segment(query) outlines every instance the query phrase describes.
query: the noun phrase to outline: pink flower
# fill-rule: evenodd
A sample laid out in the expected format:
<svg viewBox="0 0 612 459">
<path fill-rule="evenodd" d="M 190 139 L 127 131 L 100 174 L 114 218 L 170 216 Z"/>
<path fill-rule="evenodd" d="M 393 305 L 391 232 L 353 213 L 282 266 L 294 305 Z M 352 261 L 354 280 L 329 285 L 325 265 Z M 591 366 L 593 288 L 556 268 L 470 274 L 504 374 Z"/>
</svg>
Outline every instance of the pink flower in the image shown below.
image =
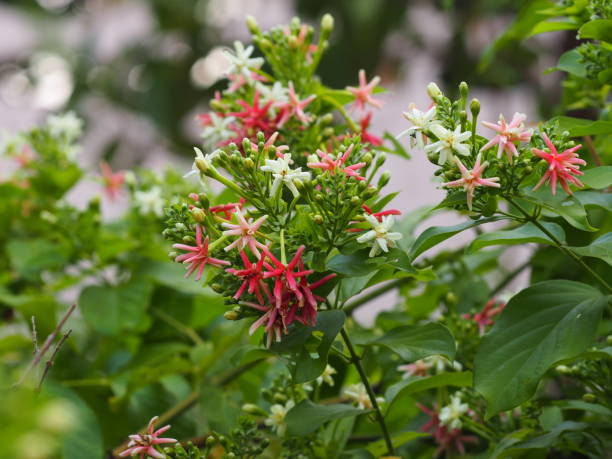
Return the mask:
<svg viewBox="0 0 612 459">
<path fill-rule="evenodd" d="M 406 364 L 398 366 L 396 370 L 403 372 L 403 378 L 408 378 L 412 376 L 419 376 L 424 377 L 428 375 L 428 371 L 432 366 L 432 364 L 424 361 L 425 360 L 418 360 L 415 362 L 410 364 Z"/>
<path fill-rule="evenodd" d="M 311 117 L 304 112 L 305 107 L 309 105 L 316 97 L 314 94 L 300 101 L 295 91 L 293 83 L 290 81 L 288 87 L 289 91 L 288 93 L 289 101 L 279 104 L 280 114 L 277 125 L 281 128 L 293 115 L 301 122 L 305 124 L 311 121 Z"/>
<path fill-rule="evenodd" d="M 498 148 L 497 157 L 500 158 L 503 150 L 505 151 L 508 159 L 511 163 L 513 156 L 518 156 L 518 152 L 516 148 L 515 142 L 526 142 L 530 140 L 533 130 L 525 130 L 523 122 L 526 118 L 525 114 L 515 113 L 511 122 L 508 125 L 502 114 L 500 114 L 498 123 L 494 124 L 486 121 L 482 123 L 487 127 L 499 133 L 485 145 L 481 148 L 480 152 L 486 150 L 497 144 Z"/>
<path fill-rule="evenodd" d="M 556 194 L 556 185 L 558 180 L 565 192 L 572 195 L 572 193 L 567 181 L 579 187 L 583 186 L 582 182 L 573 175 L 584 175 L 579 169 L 579 165 L 586 165 L 585 161 L 579 158 L 575 152 L 581 148 L 581 144 L 559 153 L 546 134 L 542 133 L 542 136 L 551 153 L 533 147 L 532 151 L 535 155 L 543 159 L 549 163 L 549 167 L 545 174 L 534 188 L 536 190 L 550 179 L 553 195 Z"/>
<path fill-rule="evenodd" d="M 248 136 L 255 135 L 257 131 L 261 131 L 267 135 L 274 131 L 272 124 L 274 122 L 267 116 L 273 101 L 268 102 L 261 107 L 259 103 L 260 99 L 259 91 L 255 91 L 252 105 L 243 100 L 236 101 L 243 109 L 243 111 L 229 113 L 229 115 L 233 116 L 241 121 Z M 239 142 L 243 139 L 239 135 L 236 140 Z"/>
<path fill-rule="evenodd" d="M 256 72 L 251 72 L 250 81 L 242 73 L 234 74 L 235 73 L 229 74 L 228 79 L 232 82 L 228 88 L 225 92 L 232 93 L 236 91 L 246 84 L 257 81 L 263 82 L 267 81 L 267 78 L 261 75 Z"/>
<path fill-rule="evenodd" d="M 463 435 L 461 429 L 451 429 L 447 426 L 441 425 L 437 409 L 431 409 L 420 403 L 416 403 L 416 406 L 424 413 L 431 418 L 426 424 L 422 426 L 420 430 L 424 432 L 428 432 L 432 434 L 436 443 L 439 445 L 435 455 L 437 456 L 444 451 L 452 452 L 453 450 L 465 455 L 465 447 L 464 443 L 478 443 L 478 437 L 474 436 Z"/>
<path fill-rule="evenodd" d="M 183 244 L 174 244 L 172 247 L 190 252 L 176 257 L 175 261 L 190 265 L 187 272 L 184 277 L 187 278 L 197 269 L 197 273 L 195 279 L 198 282 L 201 278 L 203 273 L 204 267 L 208 264 L 219 267 L 223 265 L 229 266 L 231 262 L 210 257 L 209 256 L 209 239 L 207 236 L 202 243 L 202 230 L 199 224 L 196 224 L 196 246 L 191 246 Z"/>
<path fill-rule="evenodd" d="M 471 316 L 470 314 L 464 314 L 461 316 L 465 319 L 471 319 L 478 325 L 479 329 L 479 333 L 481 336 L 484 335 L 486 327 L 492 325 L 494 322 L 492 318 L 501 313 L 505 306 L 505 303 L 498 303 L 496 299 L 492 299 L 487 302 L 482 311 Z"/>
<path fill-rule="evenodd" d="M 347 87 L 346 89 L 354 95 L 355 100 L 351 108 L 352 109 L 358 108 L 364 110 L 366 103 L 380 109 L 383 105 L 382 101 L 372 98 L 373 91 L 380 81 L 378 76 L 374 77 L 369 83 L 367 83 L 365 71 L 363 69 L 359 71 L 359 87 Z"/>
<path fill-rule="evenodd" d="M 170 429 L 170 425 L 167 425 L 155 431 L 154 430 L 154 425 L 158 418 L 156 415 L 149 422 L 147 430 L 147 434 L 135 434 L 129 436 L 130 440 L 127 449 L 119 454 L 122 457 L 138 455 L 143 459 L 146 457 L 152 457 L 158 459 L 164 459 L 166 456 L 158 451 L 155 447 L 157 445 L 177 442 L 177 440 L 172 438 L 159 438 L 160 435 Z"/>
<path fill-rule="evenodd" d="M 101 162 L 100 167 L 102 174 L 102 178 L 104 185 L 106 194 L 108 195 L 111 200 L 116 199 L 125 181 L 125 173 L 122 171 L 116 172 L 114 173 L 110 167 L 107 162 Z"/>
<path fill-rule="evenodd" d="M 266 214 L 254 222 L 250 218 L 247 220 L 240 209 L 236 209 L 235 213 L 238 223 L 236 224 L 224 222 L 222 226 L 229 229 L 223 232 L 223 235 L 232 236 L 240 236 L 236 240 L 226 247 L 224 251 L 228 251 L 236 247 L 242 251 L 247 245 L 252 252 L 258 259 L 261 256 L 258 248 L 265 249 L 267 246 L 256 240 L 255 235 L 267 218 Z"/>
<path fill-rule="evenodd" d="M 244 251 L 240 251 L 240 255 L 243 261 L 244 269 L 227 268 L 226 271 L 244 280 L 233 297 L 235 299 L 240 299 L 246 288 L 249 294 L 254 294 L 257 298 L 260 305 L 264 303 L 264 300 L 260 290 L 263 290 L 269 297 L 269 293 L 266 285 L 263 280 L 263 272 L 262 270 L 265 263 L 269 269 L 270 265 L 265 262 L 265 256 L 259 258 L 256 264 L 251 263 Z"/>
<path fill-rule="evenodd" d="M 347 167 L 342 167 L 352 152 L 354 144 L 351 144 L 344 153 L 344 154 L 336 159 L 321 150 L 316 151 L 317 155 L 321 158 L 322 162 L 315 162 L 307 163 L 308 167 L 313 168 L 317 168 L 329 171 L 330 175 L 335 175 L 336 171 L 339 170 L 347 175 L 347 176 L 352 177 L 359 181 L 364 180 L 364 177 L 360 176 L 357 170 L 365 166 L 365 162 L 358 163 Z"/>
<path fill-rule="evenodd" d="M 300 296 L 302 292 L 298 293 L 297 280 L 301 277 L 307 276 L 313 272 L 312 270 L 306 270 L 302 269 L 294 272 L 295 268 L 301 260 L 301 255 L 306 247 L 302 245 L 297 250 L 292 260 L 286 265 L 279 261 L 266 247 L 265 252 L 266 257 L 271 260 L 276 268 L 264 273 L 264 279 L 275 278 L 273 294 L 275 299 L 276 307 L 280 308 L 283 298 L 283 289 L 285 286 Z M 301 267 L 304 264 L 300 263 Z"/>
<path fill-rule="evenodd" d="M 226 219 L 230 219 L 233 213 L 238 209 L 242 210 L 246 202 L 246 198 L 240 197 L 238 203 L 231 203 L 212 206 L 207 209 L 212 213 L 223 213 Z"/>
<path fill-rule="evenodd" d="M 379 146 L 383 144 L 383 140 L 380 138 L 368 132 L 367 130 L 370 124 L 372 114 L 371 110 L 359 121 L 361 128 L 361 137 L 363 141 L 369 143 L 374 146 Z"/>
<path fill-rule="evenodd" d="M 499 179 L 498 177 L 486 178 L 488 179 L 482 178 L 482 174 L 487 166 L 489 162 L 480 163 L 481 158 L 479 153 L 473 168 L 470 172 L 456 156 L 455 161 L 461 172 L 462 178 L 454 181 L 443 183 L 442 186 L 447 187 L 455 187 L 462 186 L 467 193 L 467 203 L 469 210 L 472 210 L 472 204 L 474 191 L 476 187 L 481 186 L 500 187 L 500 184 L 496 183 Z"/>
</svg>

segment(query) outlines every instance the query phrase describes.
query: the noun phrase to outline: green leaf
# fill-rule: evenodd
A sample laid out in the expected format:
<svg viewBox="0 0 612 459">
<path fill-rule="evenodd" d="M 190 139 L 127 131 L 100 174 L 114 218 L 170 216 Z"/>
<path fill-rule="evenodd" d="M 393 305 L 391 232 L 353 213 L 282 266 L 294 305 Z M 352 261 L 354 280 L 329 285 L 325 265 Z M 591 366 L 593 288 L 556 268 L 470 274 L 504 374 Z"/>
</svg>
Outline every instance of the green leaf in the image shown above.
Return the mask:
<svg viewBox="0 0 612 459">
<path fill-rule="evenodd" d="M 586 67 L 582 60 L 581 54 L 575 49 L 571 50 L 566 52 L 560 56 L 557 66 L 551 69 L 547 70 L 547 72 L 558 70 L 566 72 L 580 78 L 586 78 Z"/>
<path fill-rule="evenodd" d="M 568 131 L 571 137 L 580 137 L 590 135 L 600 135 L 612 133 L 612 121 L 597 120 L 593 120 L 563 116 L 557 116 L 549 120 L 547 124 L 552 125 L 557 125 L 559 131 Z M 610 166 L 602 166 L 606 167 L 610 168 Z"/>
<path fill-rule="evenodd" d="M 397 448 L 408 442 L 418 438 L 429 436 L 429 433 L 410 431 L 408 432 L 403 432 L 399 434 L 392 436 L 391 441 L 394 447 Z M 387 448 L 384 438 L 375 442 L 371 443 L 367 446 L 367 450 L 371 453 L 377 458 L 383 455 L 387 452 Z"/>
<path fill-rule="evenodd" d="M 441 324 L 433 323 L 422 325 L 407 325 L 397 327 L 389 331 L 383 336 L 367 344 L 372 345 L 380 345 L 385 347 L 396 353 L 404 360 L 411 362 L 433 355 L 442 355 L 453 361 L 455 354 L 455 342 L 454 338 L 448 329 Z"/>
<path fill-rule="evenodd" d="M 389 141 L 394 145 L 394 149 L 385 149 L 388 151 L 402 157 L 406 159 L 410 159 L 411 155 L 406 151 L 402 145 L 395 136 L 388 132 L 384 132 L 383 138 Z"/>
<path fill-rule="evenodd" d="M 574 410 L 587 411 L 607 417 L 612 417 L 612 410 L 611 410 L 605 406 L 600 404 L 584 402 L 583 400 L 560 400 L 555 402 L 554 400 L 553 405 L 558 407 L 563 410 Z"/>
<path fill-rule="evenodd" d="M 534 394 L 539 381 L 550 367 L 562 360 L 574 357 L 584 351 L 593 341 L 602 312 L 608 300 L 596 289 L 586 284 L 563 280 L 553 280 L 539 283 L 522 290 L 510 300 L 490 331 L 483 338 L 475 359 L 475 388 L 488 400 L 487 417 L 512 408 L 527 400 Z"/>
<path fill-rule="evenodd" d="M 588 22 L 581 26 L 578 32 L 581 39 L 593 39 L 607 42 L 612 44 L 612 19 L 597 19 Z"/>
<path fill-rule="evenodd" d="M 294 383 L 302 383 L 310 381 L 318 377 L 326 367 L 329 350 L 332 344 L 343 325 L 346 317 L 342 310 L 328 310 L 317 313 L 316 326 L 310 327 L 298 325 L 289 332 L 280 343 L 276 343 L 271 346 L 272 351 L 284 354 L 291 354 L 287 361 Z"/>
<path fill-rule="evenodd" d="M 451 386 L 456 387 L 470 387 L 472 384 L 472 373 L 468 371 L 462 372 L 447 372 L 424 378 L 412 379 L 404 380 L 390 386 L 385 393 L 385 399 L 387 402 L 387 411 L 389 411 L 395 400 L 405 396 L 431 389 L 441 387 Z"/>
<path fill-rule="evenodd" d="M 141 273 L 142 274 L 151 278 L 161 285 L 171 288 L 184 293 L 188 293 L 196 295 L 205 295 L 207 294 L 212 296 L 213 292 L 210 288 L 204 288 L 203 284 L 195 281 L 191 278 L 185 278 L 185 266 L 179 263 L 165 262 L 149 262 Z"/>
<path fill-rule="evenodd" d="M 418 256 L 427 250 L 457 234 L 468 229 L 487 223 L 500 220 L 503 217 L 490 217 L 472 221 L 467 221 L 457 225 L 442 227 L 430 227 L 418 236 L 411 249 L 410 253 L 410 257 L 413 261 Z"/>
<path fill-rule="evenodd" d="M 587 246 L 581 247 L 568 247 L 574 252 L 582 256 L 598 258 L 612 266 L 612 231 L 600 237 Z"/>
<path fill-rule="evenodd" d="M 544 209 L 565 219 L 569 224 L 578 229 L 591 232 L 598 230 L 589 224 L 585 208 L 578 199 L 573 196 L 567 196 L 563 194 L 553 195 L 549 189 L 542 189 L 537 191 L 528 190 L 526 193 L 525 199 L 540 206 Z"/>
<path fill-rule="evenodd" d="M 385 260 L 378 258 L 370 258 L 368 254 L 369 250 L 362 250 L 348 255 L 342 254 L 336 255 L 329 260 L 327 264 L 327 269 L 343 275 L 347 277 L 359 277 L 367 275 L 379 269 L 379 265 Z"/>
<path fill-rule="evenodd" d="M 127 283 L 116 286 L 91 286 L 84 289 L 79 297 L 79 306 L 85 320 L 93 329 L 102 334 L 109 335 L 116 335 L 123 331 L 139 329 L 145 323 L 145 311 L 149 303 L 152 287 L 150 283 L 141 279 L 132 279 Z"/>
<path fill-rule="evenodd" d="M 531 31 L 527 36 L 532 36 L 540 34 L 554 31 L 567 30 L 574 30 L 578 29 L 578 25 L 576 23 L 565 21 L 544 21 L 537 24 Z"/>
<path fill-rule="evenodd" d="M 5 246 L 12 265 L 19 274 L 19 275 L 31 280 L 36 280 L 41 271 L 60 267 L 68 261 L 58 245 L 48 240 L 47 239 L 34 239 L 12 240 Z"/>
<path fill-rule="evenodd" d="M 608 212 L 612 212 L 612 194 L 593 191 L 580 191 L 574 194 L 574 195 L 580 202 L 583 206 L 588 207 L 598 207 Z"/>
<path fill-rule="evenodd" d="M 601 166 L 599 167 L 592 168 L 584 171 L 584 175 L 580 179 L 583 183 L 591 188 L 601 190 L 610 187 L 612 184 L 612 166 Z"/>
<path fill-rule="evenodd" d="M 483 233 L 475 238 L 468 248 L 468 253 L 473 253 L 482 248 L 493 245 L 507 245 L 527 243 L 537 243 L 550 245 L 554 245 L 554 241 L 550 238 L 531 222 L 529 222 L 521 226 L 510 230 L 503 230 Z M 565 234 L 561 226 L 554 223 L 548 223 L 544 222 L 541 224 L 561 241 L 565 241 Z"/>
<path fill-rule="evenodd" d="M 313 432 L 327 422 L 342 418 L 354 416 L 370 412 L 366 410 L 362 410 L 346 404 L 318 405 L 308 400 L 303 400 L 289 411 L 286 416 L 285 421 L 287 425 L 287 431 L 290 435 L 299 436 L 307 435 Z"/>
</svg>

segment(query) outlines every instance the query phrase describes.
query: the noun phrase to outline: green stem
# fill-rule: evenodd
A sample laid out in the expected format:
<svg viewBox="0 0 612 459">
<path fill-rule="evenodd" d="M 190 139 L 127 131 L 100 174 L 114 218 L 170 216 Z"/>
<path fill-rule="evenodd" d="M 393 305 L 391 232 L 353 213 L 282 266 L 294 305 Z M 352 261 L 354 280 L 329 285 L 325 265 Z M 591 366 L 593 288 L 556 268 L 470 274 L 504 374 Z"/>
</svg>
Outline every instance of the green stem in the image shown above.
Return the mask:
<svg viewBox="0 0 612 459">
<path fill-rule="evenodd" d="M 366 294 L 346 305 L 343 309 L 349 316 L 354 310 L 358 308 L 381 295 L 389 291 L 402 286 L 410 282 L 412 278 L 401 278 L 390 282 Z"/>
<path fill-rule="evenodd" d="M 528 260 L 510 272 L 493 288 L 491 292 L 490 297 L 494 297 L 496 295 L 501 291 L 519 274 L 531 265 L 531 260 Z"/>
<path fill-rule="evenodd" d="M 377 420 L 380 426 L 388 450 L 387 454 L 391 455 L 395 455 L 393 444 L 383 416 L 379 406 L 374 392 L 368 378 L 362 365 L 360 356 L 356 352 L 344 327 L 343 327 L 340 332 L 350 354 L 352 363 L 354 364 L 365 387 L 373 408 L 375 411 Z"/>
<path fill-rule="evenodd" d="M 586 271 L 610 293 L 612 293 L 612 287 L 596 272 L 592 268 L 586 264 L 582 258 L 566 247 L 563 244 L 560 240 L 538 221 L 535 217 L 531 215 L 517 203 L 510 198 L 506 197 L 507 201 L 519 210 L 524 216 L 526 221 L 530 221 L 539 229 L 553 241 L 557 248 L 571 258 Z"/>
</svg>

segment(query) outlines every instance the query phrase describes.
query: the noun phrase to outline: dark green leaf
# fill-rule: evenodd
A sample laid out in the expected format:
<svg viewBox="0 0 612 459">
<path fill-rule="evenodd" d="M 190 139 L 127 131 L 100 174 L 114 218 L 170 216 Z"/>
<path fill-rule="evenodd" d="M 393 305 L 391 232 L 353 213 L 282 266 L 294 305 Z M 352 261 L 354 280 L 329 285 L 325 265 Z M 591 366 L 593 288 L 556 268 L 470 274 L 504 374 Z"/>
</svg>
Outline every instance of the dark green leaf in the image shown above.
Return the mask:
<svg viewBox="0 0 612 459">
<path fill-rule="evenodd" d="M 343 404 L 321 405 L 315 404 L 309 400 L 303 400 L 289 411 L 286 416 L 285 420 L 287 424 L 287 432 L 291 435 L 302 436 L 310 434 L 327 422 L 338 419 L 368 413 L 369 411 L 359 409 L 349 405 Z"/>
<path fill-rule="evenodd" d="M 584 175 L 580 179 L 584 184 L 591 188 L 596 189 L 604 189 L 610 187 L 612 184 L 612 166 L 599 166 L 601 167 L 592 168 L 584 171 Z M 611 127 L 612 132 L 612 123 L 610 123 Z"/>
<path fill-rule="evenodd" d="M 385 335 L 370 343 L 370 345 L 381 345 L 386 347 L 397 354 L 406 361 L 412 362 L 431 355 L 442 355 L 453 361 L 455 354 L 455 342 L 453 337 L 449 330 L 441 324 L 430 323 L 423 325 L 410 325 L 400 326 L 388 331 Z"/>
<path fill-rule="evenodd" d="M 546 210 L 563 218 L 571 225 L 578 229 L 585 231 L 596 231 L 598 230 L 589 224 L 586 211 L 581 203 L 575 197 L 562 194 L 553 195 L 549 189 L 542 189 L 537 191 L 527 191 L 525 199 L 540 206 Z"/>
<path fill-rule="evenodd" d="M 412 440 L 423 437 L 429 436 L 429 434 L 422 432 L 408 431 L 410 432 L 403 432 L 392 436 L 391 441 L 394 447 L 397 448 L 402 445 Z M 383 456 L 387 452 L 387 448 L 384 438 L 375 442 L 371 443 L 367 446 L 367 450 L 371 453 L 377 458 Z"/>
<path fill-rule="evenodd" d="M 525 289 L 511 299 L 493 327 L 483 338 L 475 360 L 475 387 L 488 401 L 487 416 L 510 409 L 527 400 L 534 394 L 538 383 L 548 369 L 557 362 L 581 354 L 592 342 L 603 310 L 608 300 L 596 289 L 588 285 L 572 281 L 554 280 L 539 283 Z"/>
<path fill-rule="evenodd" d="M 472 253 L 484 247 L 495 245 L 507 245 L 527 243 L 537 243 L 551 245 L 555 244 L 550 238 L 531 222 L 529 222 L 521 226 L 510 230 L 503 230 L 490 232 L 486 232 L 476 237 L 469 247 L 468 252 Z M 562 227 L 554 223 L 548 223 L 544 222 L 541 224 L 558 239 L 561 241 L 565 241 L 565 234 Z"/>
<path fill-rule="evenodd" d="M 582 256 L 599 258 L 612 266 L 612 232 L 600 237 L 587 246 L 581 247 L 569 247 L 572 251 Z"/>
<path fill-rule="evenodd" d="M 369 250 L 361 250 L 361 251 L 346 255 L 344 254 L 339 254 L 330 259 L 327 264 L 327 269 L 348 277 L 359 277 L 367 275 L 379 269 L 379 264 L 385 261 L 379 258 L 370 258 L 368 254 Z"/>
</svg>

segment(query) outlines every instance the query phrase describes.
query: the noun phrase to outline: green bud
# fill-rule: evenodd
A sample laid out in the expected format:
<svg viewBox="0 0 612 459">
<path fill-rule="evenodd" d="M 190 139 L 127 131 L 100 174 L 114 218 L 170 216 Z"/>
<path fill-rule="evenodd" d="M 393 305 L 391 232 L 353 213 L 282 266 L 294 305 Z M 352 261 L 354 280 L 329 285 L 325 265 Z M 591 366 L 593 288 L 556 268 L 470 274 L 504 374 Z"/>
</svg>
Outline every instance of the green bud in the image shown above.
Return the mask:
<svg viewBox="0 0 612 459">
<path fill-rule="evenodd" d="M 182 241 L 185 243 L 193 243 L 195 241 L 193 237 L 187 235 L 182 238 Z"/>
<path fill-rule="evenodd" d="M 254 404 L 246 404 L 242 405 L 242 411 L 243 411 L 248 414 L 255 415 L 265 416 L 268 414 L 262 409 Z"/>
<path fill-rule="evenodd" d="M 273 46 L 272 45 L 271 41 L 267 38 L 262 38 L 259 43 L 259 47 L 262 49 L 269 49 Z"/>
<path fill-rule="evenodd" d="M 582 400 L 588 403 L 594 403 L 597 401 L 597 397 L 594 394 L 590 393 L 586 393 L 582 395 Z"/>
<path fill-rule="evenodd" d="M 313 216 L 312 219 L 316 224 L 322 224 L 324 221 L 323 216 L 319 215 L 321 214 L 317 214 Z"/>
<path fill-rule="evenodd" d="M 290 23 L 291 27 L 295 29 L 296 29 L 300 28 L 301 24 L 300 18 L 295 16 L 291 19 Z"/>
<path fill-rule="evenodd" d="M 210 448 L 216 445 L 217 441 L 215 437 L 211 435 L 207 437 L 205 443 L 206 447 Z"/>
<path fill-rule="evenodd" d="M 202 206 L 204 209 L 208 209 L 210 205 L 210 203 L 209 199 L 206 194 L 202 193 L 201 193 L 197 196 L 199 196 L 199 200 L 202 205 Z"/>
<path fill-rule="evenodd" d="M 169 259 L 174 260 L 177 256 L 177 252 L 173 251 L 170 251 L 168 254 Z"/>
<path fill-rule="evenodd" d="M 259 131 L 256 136 L 257 140 L 258 143 L 263 142 L 265 142 L 265 136 L 263 132 Z"/>
<path fill-rule="evenodd" d="M 236 458 L 235 454 L 232 452 L 228 452 L 230 453 L 226 453 L 225 457 L 229 459 L 233 459 Z"/>
<path fill-rule="evenodd" d="M 385 153 L 381 153 L 377 155 L 376 162 L 376 166 L 377 168 L 382 166 L 386 160 L 387 158 L 386 154 Z"/>
<path fill-rule="evenodd" d="M 328 34 L 333 30 L 334 24 L 334 17 L 329 14 L 325 14 L 322 18 L 321 22 L 321 26 L 322 32 L 326 32 Z"/>
<path fill-rule="evenodd" d="M 464 103 L 467 98 L 469 90 L 469 88 L 468 84 L 464 81 L 462 81 L 459 85 L 460 96 Z"/>
<path fill-rule="evenodd" d="M 459 112 L 459 120 L 462 125 L 467 121 L 467 112 L 464 110 L 463 110 Z"/>
<path fill-rule="evenodd" d="M 559 374 L 566 375 L 570 373 L 572 373 L 571 372 L 570 368 L 565 365 L 558 365 L 555 369 Z"/>
<path fill-rule="evenodd" d="M 478 99 L 472 99 L 470 103 L 470 109 L 472 116 L 473 120 L 474 120 L 478 117 L 480 110 L 480 103 Z"/>
<path fill-rule="evenodd" d="M 228 146 L 229 148 L 232 153 L 238 152 L 238 148 L 236 144 L 237 143 L 231 142 Z"/>
<path fill-rule="evenodd" d="M 430 82 L 427 86 L 427 92 L 430 97 L 435 101 L 435 100 L 443 95 L 441 91 L 438 86 L 434 82 Z"/>
<path fill-rule="evenodd" d="M 533 172 L 533 167 L 531 166 L 529 166 L 525 168 L 526 173 L 530 174 L 531 173 Z"/>
<path fill-rule="evenodd" d="M 275 393 L 273 399 L 274 401 L 280 403 L 284 403 L 287 399 L 285 395 L 279 393 Z"/>
<path fill-rule="evenodd" d="M 179 222 L 175 224 L 174 229 L 178 231 L 185 231 L 187 228 L 183 223 Z"/>
<path fill-rule="evenodd" d="M 204 221 L 206 217 L 206 213 L 200 208 L 196 207 L 191 208 L 191 212 L 196 222 L 200 223 Z"/>
<path fill-rule="evenodd" d="M 327 127 L 322 131 L 322 135 L 327 138 L 333 136 L 335 132 L 333 128 L 331 127 Z"/>
<path fill-rule="evenodd" d="M 203 175 L 204 174 L 208 171 L 209 166 L 206 160 L 202 158 L 196 158 L 195 163 L 197 167 Z"/>
<path fill-rule="evenodd" d="M 330 113 L 328 113 L 326 114 L 320 118 L 321 123 L 324 124 L 331 124 L 333 121 L 333 115 Z"/>
<path fill-rule="evenodd" d="M 316 193 L 314 196 L 315 201 L 321 202 L 324 198 L 324 196 L 320 193 Z"/>
<path fill-rule="evenodd" d="M 455 305 L 458 303 L 458 299 L 456 295 L 452 292 L 447 292 L 445 299 L 446 303 L 451 305 Z"/>
<path fill-rule="evenodd" d="M 606 338 L 606 342 L 608 345 L 612 345 L 612 335 L 608 335 Z"/>
<path fill-rule="evenodd" d="M 367 189 L 363 191 L 362 195 L 363 199 L 367 201 L 369 199 L 374 196 L 378 193 L 378 190 L 374 188 L 367 188 Z"/>
<path fill-rule="evenodd" d="M 361 204 L 362 200 L 357 196 L 353 196 L 351 199 L 351 204 L 354 206 L 359 206 Z"/>
<path fill-rule="evenodd" d="M 361 161 L 365 163 L 368 165 L 372 162 L 373 158 L 371 153 L 368 152 L 361 157 Z"/>
<path fill-rule="evenodd" d="M 224 314 L 224 318 L 228 320 L 234 321 L 239 319 L 239 315 L 234 311 L 233 310 L 231 311 L 226 311 Z"/>
<path fill-rule="evenodd" d="M 251 170 L 255 168 L 255 165 L 252 159 L 250 158 L 245 158 L 243 161 L 245 168 Z"/>
<path fill-rule="evenodd" d="M 380 189 L 387 185 L 389 183 L 391 176 L 391 175 L 389 171 L 385 171 L 380 177 L 378 183 L 378 188 Z"/>
<path fill-rule="evenodd" d="M 294 49 L 298 48 L 299 44 L 296 36 L 292 35 L 291 35 L 287 38 L 288 42 L 288 46 L 290 49 Z"/>
<path fill-rule="evenodd" d="M 220 284 L 217 283 L 213 283 L 211 286 L 212 290 L 216 292 L 217 293 L 222 293 L 224 289 L 223 288 Z"/>
<path fill-rule="evenodd" d="M 212 99 L 209 103 L 211 108 L 216 111 L 223 111 L 224 107 L 223 103 L 216 99 Z"/>
<path fill-rule="evenodd" d="M 243 138 L 242 143 L 242 147 L 244 152 L 247 153 L 251 150 L 251 143 L 250 139 L 246 138 Z"/>
<path fill-rule="evenodd" d="M 254 17 L 249 15 L 246 19 L 246 23 L 247 27 L 251 34 L 255 35 L 259 35 L 260 34 L 260 30 L 256 20 Z"/>
</svg>

